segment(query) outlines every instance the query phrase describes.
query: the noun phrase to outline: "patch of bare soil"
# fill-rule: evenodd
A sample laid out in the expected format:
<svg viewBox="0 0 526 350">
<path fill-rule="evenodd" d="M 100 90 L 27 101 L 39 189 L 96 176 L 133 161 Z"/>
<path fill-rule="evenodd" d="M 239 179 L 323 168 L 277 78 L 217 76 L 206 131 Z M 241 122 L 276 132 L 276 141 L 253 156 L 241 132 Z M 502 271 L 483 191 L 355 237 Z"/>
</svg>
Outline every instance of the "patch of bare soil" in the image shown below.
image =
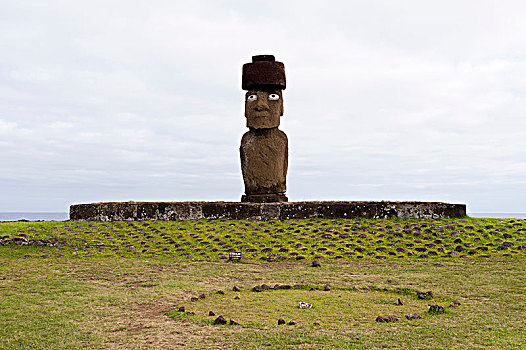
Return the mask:
<svg viewBox="0 0 526 350">
<path fill-rule="evenodd" d="M 176 320 L 169 317 L 164 313 L 175 304 L 167 300 L 157 300 L 157 303 L 147 303 L 128 305 L 126 309 L 111 307 L 112 319 L 107 321 L 112 324 L 110 330 L 113 334 L 107 338 L 113 339 L 111 347 L 121 348 L 156 349 L 177 349 L 181 348 L 196 349 L 233 349 L 232 345 L 217 341 L 221 334 L 225 335 L 236 332 L 236 328 L 220 329 L 211 325 L 201 325 L 185 320 Z M 216 337 L 210 337 L 211 333 L 216 333 Z"/>
</svg>

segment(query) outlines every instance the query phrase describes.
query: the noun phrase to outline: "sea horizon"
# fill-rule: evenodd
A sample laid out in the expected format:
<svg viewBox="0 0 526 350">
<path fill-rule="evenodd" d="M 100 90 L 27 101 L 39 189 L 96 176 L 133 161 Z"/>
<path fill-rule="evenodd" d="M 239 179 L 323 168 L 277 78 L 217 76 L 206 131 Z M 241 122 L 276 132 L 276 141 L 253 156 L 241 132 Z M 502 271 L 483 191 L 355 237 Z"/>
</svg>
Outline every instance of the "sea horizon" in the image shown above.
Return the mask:
<svg viewBox="0 0 526 350">
<path fill-rule="evenodd" d="M 65 221 L 69 220 L 69 213 L 65 212 L 0 212 L 0 222 L 19 221 Z M 480 212 L 476 213 L 468 213 L 468 216 L 475 218 L 505 218 L 526 219 L 526 213 L 483 213 Z"/>
<path fill-rule="evenodd" d="M 0 212 L 0 222 L 11 221 L 19 221 L 23 220 L 32 221 L 64 221 L 69 220 L 69 212 Z"/>
</svg>

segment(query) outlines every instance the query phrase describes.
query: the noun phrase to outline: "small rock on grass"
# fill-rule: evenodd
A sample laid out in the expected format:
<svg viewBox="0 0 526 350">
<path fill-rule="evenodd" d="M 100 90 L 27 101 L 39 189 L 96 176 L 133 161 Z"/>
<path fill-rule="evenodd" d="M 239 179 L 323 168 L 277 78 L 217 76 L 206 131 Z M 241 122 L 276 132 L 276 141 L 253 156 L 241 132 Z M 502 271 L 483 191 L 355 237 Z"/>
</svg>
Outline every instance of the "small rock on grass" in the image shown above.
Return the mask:
<svg viewBox="0 0 526 350">
<path fill-rule="evenodd" d="M 207 296 L 203 293 L 199 295 L 199 299 L 205 299 L 206 297 Z"/>
<path fill-rule="evenodd" d="M 282 325 L 286 323 L 284 319 L 278 319 L 278 325 Z"/>
<path fill-rule="evenodd" d="M 239 325 L 240 323 L 233 319 L 230 319 L 230 325 Z"/>
<path fill-rule="evenodd" d="M 445 308 L 439 305 L 430 305 L 428 312 L 432 314 L 438 314 L 445 313 Z"/>
<path fill-rule="evenodd" d="M 240 300 L 240 298 L 241 297 L 238 296 L 234 297 L 234 300 Z"/>
<path fill-rule="evenodd" d="M 379 316 L 376 318 L 376 322 L 384 322 L 388 323 L 390 322 L 394 322 L 398 321 L 398 318 L 392 315 L 381 315 L 383 316 Z"/>
<path fill-rule="evenodd" d="M 222 316 L 218 316 L 214 321 L 214 325 L 221 324 L 227 324 L 227 323 L 226 319 Z"/>
<path fill-rule="evenodd" d="M 397 302 L 392 303 L 395 305 L 402 306 L 404 305 L 404 303 L 399 297 L 397 301 Z"/>
<path fill-rule="evenodd" d="M 225 294 L 224 291 L 220 290 L 219 290 L 215 293 L 217 294 L 224 295 Z"/>
<path fill-rule="evenodd" d="M 320 326 L 320 323 L 318 322 L 314 322 L 313 325 L 316 326 Z"/>
<path fill-rule="evenodd" d="M 419 291 L 416 291 L 418 299 L 432 299 L 434 296 L 432 291 L 423 292 Z"/>
<path fill-rule="evenodd" d="M 253 287 L 252 291 L 255 292 L 262 292 L 262 289 L 260 285 L 256 285 L 258 286 Z"/>
<path fill-rule="evenodd" d="M 299 302 L 299 308 L 302 309 L 308 308 L 312 308 L 312 304 L 304 302 Z"/>
<path fill-rule="evenodd" d="M 330 291 L 331 289 L 332 288 L 328 285 L 325 285 L 324 290 L 325 291 Z"/>
<path fill-rule="evenodd" d="M 199 300 L 197 297 L 191 297 L 190 301 L 193 302 L 195 302 Z"/>
<path fill-rule="evenodd" d="M 411 320 L 416 319 L 420 319 L 423 317 L 420 314 L 416 313 L 409 313 L 411 314 L 406 314 L 404 315 L 406 319 Z"/>
<path fill-rule="evenodd" d="M 233 287 L 233 291 L 238 292 L 241 290 L 239 287 L 235 286 Z"/>
<path fill-rule="evenodd" d="M 293 320 L 289 321 L 288 325 L 294 325 L 297 323 Z"/>
<path fill-rule="evenodd" d="M 185 308 L 186 307 L 182 306 L 178 308 L 178 311 L 181 312 L 185 312 Z"/>
<path fill-rule="evenodd" d="M 461 303 L 457 301 L 453 301 L 449 306 L 449 307 L 454 308 L 455 308 L 461 305 Z"/>
<path fill-rule="evenodd" d="M 321 263 L 317 260 L 313 260 L 315 261 L 312 261 L 312 267 L 321 267 Z"/>
<path fill-rule="evenodd" d="M 215 313 L 213 311 L 209 311 L 209 316 L 215 316 Z"/>
<path fill-rule="evenodd" d="M 287 290 L 292 289 L 292 286 L 290 285 L 277 285 L 279 284 L 275 285 L 274 289 L 278 289 Z"/>
<path fill-rule="evenodd" d="M 195 312 L 191 311 L 189 311 L 185 314 L 190 315 L 195 315 Z"/>
</svg>

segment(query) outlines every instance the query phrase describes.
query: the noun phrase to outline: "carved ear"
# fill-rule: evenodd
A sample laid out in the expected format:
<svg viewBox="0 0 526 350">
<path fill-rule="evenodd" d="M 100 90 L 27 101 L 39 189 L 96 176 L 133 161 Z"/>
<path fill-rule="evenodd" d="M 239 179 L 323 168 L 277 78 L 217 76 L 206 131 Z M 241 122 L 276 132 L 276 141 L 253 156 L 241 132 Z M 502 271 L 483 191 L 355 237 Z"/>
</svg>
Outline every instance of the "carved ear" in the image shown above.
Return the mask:
<svg viewBox="0 0 526 350">
<path fill-rule="evenodd" d="M 281 97 L 280 102 L 281 100 L 280 109 L 280 116 L 283 116 L 284 114 L 283 100 Z"/>
</svg>

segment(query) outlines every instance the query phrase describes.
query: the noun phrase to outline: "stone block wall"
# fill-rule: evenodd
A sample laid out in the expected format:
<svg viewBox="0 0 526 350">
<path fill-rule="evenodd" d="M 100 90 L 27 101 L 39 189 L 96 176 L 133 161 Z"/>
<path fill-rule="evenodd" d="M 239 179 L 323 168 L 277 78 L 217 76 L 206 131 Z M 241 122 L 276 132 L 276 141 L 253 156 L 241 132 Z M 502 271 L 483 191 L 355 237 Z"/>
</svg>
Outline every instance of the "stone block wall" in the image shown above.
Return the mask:
<svg viewBox="0 0 526 350">
<path fill-rule="evenodd" d="M 70 220 L 95 221 L 165 220 L 219 219 L 221 218 L 238 219 L 279 220 L 314 218 L 325 218 L 329 219 L 344 218 L 366 218 L 370 219 L 385 218 L 457 218 L 466 216 L 466 205 L 435 202 L 349 202 L 292 202 L 270 203 L 220 202 L 116 202 L 85 204 L 78 204 L 70 206 Z"/>
</svg>

